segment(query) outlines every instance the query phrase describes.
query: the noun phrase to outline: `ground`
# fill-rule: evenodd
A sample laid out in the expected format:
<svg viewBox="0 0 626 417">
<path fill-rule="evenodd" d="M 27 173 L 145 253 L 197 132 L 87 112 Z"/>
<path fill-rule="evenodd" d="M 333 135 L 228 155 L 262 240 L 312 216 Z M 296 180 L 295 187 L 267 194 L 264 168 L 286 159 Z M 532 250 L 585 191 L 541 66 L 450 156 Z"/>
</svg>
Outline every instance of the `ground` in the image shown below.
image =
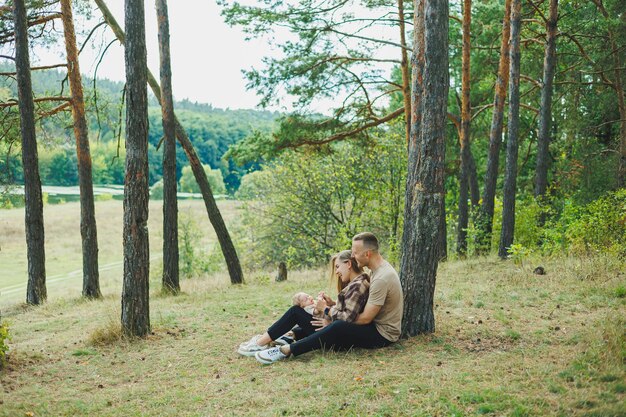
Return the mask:
<svg viewBox="0 0 626 417">
<path fill-rule="evenodd" d="M 440 265 L 435 295 L 436 332 L 404 340 L 381 350 L 355 350 L 347 352 L 315 352 L 267 366 L 236 353 L 237 344 L 266 329 L 289 306 L 292 294 L 299 291 L 331 290 L 324 270 L 290 271 L 287 282 L 275 283 L 275 270 L 246 271 L 246 285 L 231 286 L 224 272 L 182 280 L 183 293 L 177 297 L 160 295 L 159 273 L 152 275 L 150 304 L 152 335 L 141 341 L 120 338 L 120 287 L 106 283 L 104 300 L 89 301 L 79 298 L 80 290 L 53 294 L 49 302 L 37 308 L 14 303 L 2 308 L 3 319 L 10 324 L 9 362 L 0 375 L 0 416 L 135 416 L 168 415 L 211 416 L 228 415 L 469 416 L 475 415 L 514 416 L 626 416 L 626 266 L 623 260 L 598 255 L 585 257 L 525 258 L 520 264 L 491 258 L 444 262 Z M 536 275 L 531 272 L 540 263 L 548 274 Z"/>
<path fill-rule="evenodd" d="M 588 276 L 598 266 L 592 261 L 560 260 L 545 264 L 548 274 L 540 277 L 509 263 L 488 259 L 477 261 L 453 262 L 441 266 L 436 295 L 436 333 L 419 336 L 384 349 L 311 353 L 266 367 L 235 352 L 238 343 L 263 330 L 288 307 L 290 296 L 298 290 L 311 291 L 328 287 L 322 271 L 293 272 L 286 283 L 274 283 L 267 274 L 249 275 L 246 286 L 230 286 L 225 275 L 183 281 L 184 294 L 174 298 L 153 294 L 151 305 L 152 334 L 145 340 L 119 340 L 119 297 L 107 296 L 103 301 L 61 300 L 39 307 L 17 307 L 8 311 L 13 335 L 9 366 L 1 375 L 0 415 L 86 415 L 119 416 L 144 415 L 483 415 L 573 415 L 624 416 L 626 408 L 625 357 L 625 300 L 620 288 L 625 278 L 615 269 L 608 275 Z M 564 272 L 561 267 L 579 268 L 577 274 Z"/>
</svg>

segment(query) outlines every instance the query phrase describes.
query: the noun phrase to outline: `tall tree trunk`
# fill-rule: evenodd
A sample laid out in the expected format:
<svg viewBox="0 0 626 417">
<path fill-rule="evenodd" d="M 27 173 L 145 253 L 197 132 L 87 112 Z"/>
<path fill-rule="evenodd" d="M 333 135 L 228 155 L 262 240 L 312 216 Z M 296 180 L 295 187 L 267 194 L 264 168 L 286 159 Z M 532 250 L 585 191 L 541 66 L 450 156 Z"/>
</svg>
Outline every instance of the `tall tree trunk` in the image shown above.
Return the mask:
<svg viewBox="0 0 626 417">
<path fill-rule="evenodd" d="M 469 150 L 470 150 L 468 158 L 468 177 L 469 193 L 470 200 L 472 207 L 478 207 L 480 199 L 480 194 L 478 182 L 477 171 L 476 163 L 470 146 Z"/>
<path fill-rule="evenodd" d="M 463 7 L 462 40 L 462 83 L 461 106 L 460 152 L 459 189 L 459 208 L 457 234 L 457 254 L 461 256 L 465 255 L 467 251 L 467 231 L 469 219 L 469 208 L 468 201 L 470 166 L 470 125 L 471 115 L 470 92 L 470 37 L 471 15 L 471 0 L 463 0 Z"/>
<path fill-rule="evenodd" d="M 126 149 L 123 238 L 124 248 L 124 277 L 122 299 L 122 328 L 125 333 L 132 336 L 145 336 L 150 330 L 149 301 L 149 269 L 148 212 L 149 193 L 148 182 L 148 157 L 147 66 L 147 53 L 146 48 L 144 6 L 143 0 L 125 0 L 125 25 L 127 35 L 125 53 L 127 103 L 126 110 Z"/>
<path fill-rule="evenodd" d="M 406 138 L 408 144 L 410 139 L 411 121 L 411 95 L 409 71 L 408 55 L 406 47 L 406 36 L 404 8 L 404 0 L 397 0 L 398 8 L 398 15 L 400 34 L 401 56 L 401 70 L 403 87 L 402 87 L 404 103 L 405 116 Z"/>
<path fill-rule="evenodd" d="M 503 117 L 509 74 L 510 59 L 509 52 L 511 0 L 505 0 L 505 7 L 502 28 L 502 34 L 498 72 L 495 89 L 493 110 L 489 141 L 489 147 L 482 202 L 477 223 L 479 229 L 477 249 L 481 252 L 489 252 L 491 245 L 492 229 L 494 213 L 494 204 L 497 181 L 500 149 L 502 138 Z"/>
<path fill-rule="evenodd" d="M 503 200 L 502 227 L 498 254 L 503 259 L 507 257 L 508 251 L 514 240 L 515 212 L 518 146 L 519 124 L 519 112 L 520 96 L 519 91 L 520 69 L 520 58 L 521 0 L 512 0 L 511 19 L 510 52 L 509 100 L 508 131 L 505 178 Z"/>
<path fill-rule="evenodd" d="M 83 264 L 83 296 L 90 298 L 101 298 L 101 293 L 99 283 L 97 231 L 95 215 L 92 175 L 92 164 L 84 102 L 82 81 L 80 71 L 74 26 L 71 0 L 61 0 L 62 19 L 64 30 L 68 67 L 68 75 L 72 101 L 72 110 L 78 167 L 81 210 L 81 233 Z"/>
<path fill-rule="evenodd" d="M 236 251 L 217 205 L 210 188 L 207 177 L 193 146 L 182 126 L 175 116 L 176 130 L 176 136 L 187 156 L 191 167 L 203 197 L 207 211 L 209 219 L 214 228 L 229 271 L 230 279 L 232 284 L 238 284 L 243 283 L 243 274 Z M 107 23 L 121 43 L 125 44 L 125 34 L 117 23 L 115 19 L 102 0 L 95 0 L 95 2 L 102 13 Z M 160 87 L 154 76 L 148 70 L 148 82 L 157 99 L 161 102 Z"/>
<path fill-rule="evenodd" d="M 24 0 L 14 0 L 15 47 L 15 60 L 16 66 L 22 147 L 22 157 L 24 176 L 25 204 L 25 222 L 28 268 L 27 303 L 37 305 L 43 303 L 47 298 L 45 263 L 43 206 L 41 184 L 39 173 L 34 108 L 30 69 L 29 47 L 26 10 Z"/>
<path fill-rule="evenodd" d="M 178 219 L 176 168 L 176 134 L 173 97 L 171 82 L 171 72 L 169 38 L 169 26 L 167 0 L 156 0 L 156 9 L 157 13 L 160 59 L 160 65 L 162 122 L 164 134 L 163 165 L 163 181 L 164 185 L 163 202 L 163 270 L 162 285 L 164 290 L 173 293 L 180 293 L 179 274 Z"/>
<path fill-rule="evenodd" d="M 439 244 L 440 251 L 439 254 L 439 261 L 443 261 L 447 260 L 447 227 L 446 218 L 445 195 L 445 188 L 444 190 L 444 197 L 441 204 L 440 209 Z"/>
<path fill-rule="evenodd" d="M 548 179 L 548 167 L 550 159 L 549 148 L 551 129 L 553 82 L 556 64 L 556 44 L 557 30 L 558 8 L 558 0 L 550 0 L 549 15 L 546 25 L 546 39 L 544 60 L 543 67 L 543 78 L 539 119 L 539 126 L 537 150 L 537 161 L 535 173 L 535 187 L 534 191 L 535 197 L 540 197 L 545 195 L 547 189 Z"/>
<path fill-rule="evenodd" d="M 447 101 L 449 80 L 448 69 L 448 2 L 444 0 L 416 0 L 414 8 L 415 14 L 413 60 L 413 78 L 412 107 L 413 111 L 406 194 L 404 231 L 402 243 L 401 278 L 404 294 L 403 337 L 434 331 L 435 327 L 433 308 L 433 302 L 437 268 L 441 250 L 439 242 L 441 210 L 444 198 L 445 129 L 447 114 Z"/>
</svg>

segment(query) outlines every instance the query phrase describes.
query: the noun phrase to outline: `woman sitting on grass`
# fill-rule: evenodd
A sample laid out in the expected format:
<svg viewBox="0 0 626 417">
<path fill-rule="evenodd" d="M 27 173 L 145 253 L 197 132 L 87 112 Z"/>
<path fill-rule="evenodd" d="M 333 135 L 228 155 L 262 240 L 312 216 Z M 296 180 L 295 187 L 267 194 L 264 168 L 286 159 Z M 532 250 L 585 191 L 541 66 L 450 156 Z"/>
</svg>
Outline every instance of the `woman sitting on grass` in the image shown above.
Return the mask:
<svg viewBox="0 0 626 417">
<path fill-rule="evenodd" d="M 287 343 L 281 337 L 294 328 L 295 339 L 301 339 L 314 333 L 316 329 L 336 320 L 351 322 L 363 311 L 368 299 L 370 282 L 368 275 L 364 273 L 357 263 L 351 256 L 351 250 L 345 250 L 333 256 L 330 261 L 331 273 L 331 279 L 337 280 L 337 290 L 339 291 L 336 302 L 322 292 L 319 294 L 316 306 L 317 311 L 323 312 L 323 316 L 314 318 L 312 314 L 299 305 L 294 305 L 262 335 L 257 335 L 248 341 L 243 343 L 239 346 L 238 353 L 247 356 L 254 356 L 256 352 L 262 351 L 269 348 L 271 341 Z"/>
</svg>

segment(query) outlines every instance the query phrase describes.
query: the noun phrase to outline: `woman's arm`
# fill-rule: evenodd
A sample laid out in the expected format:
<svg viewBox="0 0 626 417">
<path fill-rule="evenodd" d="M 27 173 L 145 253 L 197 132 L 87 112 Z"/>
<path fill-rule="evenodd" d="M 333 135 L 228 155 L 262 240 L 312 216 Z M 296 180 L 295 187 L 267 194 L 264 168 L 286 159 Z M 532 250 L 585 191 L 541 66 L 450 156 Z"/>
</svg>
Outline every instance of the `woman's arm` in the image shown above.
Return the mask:
<svg viewBox="0 0 626 417">
<path fill-rule="evenodd" d="M 365 280 L 355 280 L 342 290 L 344 297 L 338 297 L 338 301 L 336 305 L 330 308 L 328 315 L 334 320 L 343 320 L 349 322 L 353 322 L 357 317 L 364 307 L 367 302 L 369 285 L 369 282 Z"/>
</svg>

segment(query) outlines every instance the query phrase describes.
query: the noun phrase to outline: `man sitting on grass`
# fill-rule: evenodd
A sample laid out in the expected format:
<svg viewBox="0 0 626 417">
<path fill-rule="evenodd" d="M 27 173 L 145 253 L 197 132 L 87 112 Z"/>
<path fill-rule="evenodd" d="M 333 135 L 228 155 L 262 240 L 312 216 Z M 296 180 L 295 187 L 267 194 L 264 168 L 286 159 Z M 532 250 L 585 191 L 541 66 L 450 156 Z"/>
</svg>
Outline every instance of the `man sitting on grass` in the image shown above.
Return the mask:
<svg viewBox="0 0 626 417">
<path fill-rule="evenodd" d="M 398 340 L 400 336 L 403 307 L 403 294 L 397 271 L 379 254 L 379 245 L 376 236 L 368 232 L 355 235 L 352 241 L 352 256 L 361 268 L 365 266 L 371 270 L 369 298 L 363 311 L 353 323 L 337 320 L 331 323 L 325 318 L 315 319 L 310 323 L 321 328 L 311 335 L 289 345 L 285 345 L 264 350 L 256 353 L 255 358 L 263 364 L 270 364 L 288 357 L 292 355 L 297 356 L 316 349 L 325 348 L 337 350 L 354 347 L 371 348 L 378 348 L 386 346 Z"/>
</svg>

